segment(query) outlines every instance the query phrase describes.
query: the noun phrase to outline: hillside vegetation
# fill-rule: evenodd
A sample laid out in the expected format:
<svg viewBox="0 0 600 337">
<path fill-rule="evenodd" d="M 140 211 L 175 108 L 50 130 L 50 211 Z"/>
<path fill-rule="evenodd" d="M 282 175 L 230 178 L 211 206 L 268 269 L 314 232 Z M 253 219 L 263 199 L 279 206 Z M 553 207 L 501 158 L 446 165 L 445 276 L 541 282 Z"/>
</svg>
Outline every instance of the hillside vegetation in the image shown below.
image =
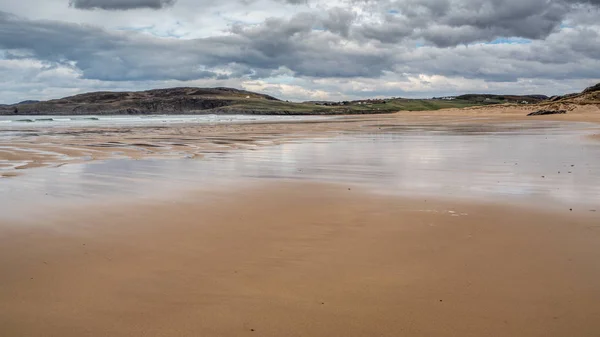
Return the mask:
<svg viewBox="0 0 600 337">
<path fill-rule="evenodd" d="M 160 89 L 137 92 L 93 92 L 47 101 L 27 101 L 17 104 L 0 106 L 0 114 L 7 115 L 15 114 L 22 115 L 78 115 L 91 114 L 98 115 L 121 114 L 280 114 L 284 115 L 357 114 L 391 113 L 404 110 L 409 111 L 419 111 L 472 106 L 489 103 L 466 99 L 454 99 L 450 100 L 438 99 L 380 99 L 340 102 L 314 102 L 296 103 L 283 101 L 271 96 L 248 91 L 228 88 L 185 88 Z"/>
<path fill-rule="evenodd" d="M 457 96 L 427 99 L 406 99 L 402 98 L 376 99 L 336 102 L 309 102 L 297 103 L 284 101 L 268 95 L 248 91 L 229 88 L 198 88 L 188 87 L 150 90 L 135 92 L 93 92 L 47 101 L 34 101 L 30 100 L 11 105 L 0 105 L 0 115 L 87 115 L 138 114 L 238 114 L 305 115 L 366 114 L 391 113 L 401 111 L 422 111 L 499 104 L 543 105 L 554 104 L 600 104 L 600 83 L 580 93 L 549 97 L 542 95 L 507 95 L 469 94 Z"/>
</svg>

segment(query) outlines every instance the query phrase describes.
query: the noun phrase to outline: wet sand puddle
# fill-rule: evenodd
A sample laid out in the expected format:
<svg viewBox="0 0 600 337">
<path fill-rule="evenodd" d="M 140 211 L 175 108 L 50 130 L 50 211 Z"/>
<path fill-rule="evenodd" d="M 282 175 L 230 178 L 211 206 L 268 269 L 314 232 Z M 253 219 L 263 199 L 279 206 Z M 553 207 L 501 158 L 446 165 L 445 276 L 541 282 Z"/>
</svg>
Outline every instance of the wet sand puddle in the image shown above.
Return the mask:
<svg viewBox="0 0 600 337">
<path fill-rule="evenodd" d="M 10 215 L 35 206 L 55 202 L 85 200 L 118 196 L 142 198 L 165 197 L 172 191 L 189 188 L 217 187 L 223 184 L 237 185 L 270 179 L 312 180 L 348 184 L 348 189 L 356 185 L 384 193 L 423 197 L 428 196 L 470 198 L 516 202 L 524 201 L 556 204 L 587 211 L 600 210 L 600 144 L 585 135 L 596 132 L 587 124 L 567 123 L 507 124 L 501 126 L 476 126 L 400 127 L 383 129 L 380 134 L 342 133 L 336 137 L 310 140 L 292 141 L 277 146 L 253 147 L 243 150 L 209 154 L 204 159 L 116 159 L 29 170 L 22 176 L 0 180 L 1 203 L 0 210 L 4 215 Z"/>
</svg>

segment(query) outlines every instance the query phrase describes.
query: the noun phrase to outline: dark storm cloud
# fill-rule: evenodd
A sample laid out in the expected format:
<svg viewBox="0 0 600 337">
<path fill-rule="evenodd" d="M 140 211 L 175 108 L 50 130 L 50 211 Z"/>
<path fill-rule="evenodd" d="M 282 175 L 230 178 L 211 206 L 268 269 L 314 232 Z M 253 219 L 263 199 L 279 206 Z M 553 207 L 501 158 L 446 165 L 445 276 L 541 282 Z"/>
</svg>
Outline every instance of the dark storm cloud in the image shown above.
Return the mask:
<svg viewBox="0 0 600 337">
<path fill-rule="evenodd" d="M 529 45 L 478 45 L 449 48 L 423 47 L 403 54 L 398 59 L 396 71 L 401 72 L 409 72 L 417 67 L 423 74 L 438 74 L 451 77 L 463 77 L 471 79 L 483 79 L 487 81 L 514 82 L 521 78 L 555 79 L 600 78 L 600 35 L 596 32 L 582 29 L 552 35 L 545 41 L 534 42 Z"/>
<path fill-rule="evenodd" d="M 169 79 L 187 80 L 208 77 L 212 74 L 198 65 L 203 60 L 194 55 L 177 41 L 155 39 L 136 34 L 112 34 L 96 27 L 50 21 L 31 21 L 0 13 L 0 49 L 19 51 L 24 55 L 30 54 L 32 58 L 57 64 L 70 65 L 81 71 L 84 78 L 107 80 L 147 80 Z"/>
<path fill-rule="evenodd" d="M 600 6 L 600 0 L 563 0 L 566 2 L 570 3 L 591 4 Z"/>
<path fill-rule="evenodd" d="M 201 78 L 226 76 L 217 69 L 224 69 L 233 77 L 242 75 L 267 77 L 270 73 L 284 67 L 301 76 L 332 77 L 377 76 L 391 67 L 390 51 L 378 50 L 344 50 L 338 36 L 319 34 L 312 29 L 312 23 L 317 21 L 316 17 L 302 14 L 287 20 L 271 19 L 258 26 L 249 28 L 233 27 L 231 35 L 191 40 L 162 39 L 135 33 L 111 33 L 95 27 L 50 21 L 40 21 L 26 20 L 0 13 L 0 48 L 9 51 L 18 51 L 21 55 L 49 62 L 72 66 L 79 70 L 84 78 L 114 81 L 137 80 L 189 80 Z"/>
<path fill-rule="evenodd" d="M 236 26 L 232 30 L 246 54 L 237 61 L 261 68 L 285 67 L 302 76 L 331 77 L 377 76 L 390 67 L 391 57 L 391 51 L 359 49 L 350 51 L 343 49 L 344 41 L 337 35 L 322 34 L 316 29 L 319 25 L 330 26 L 336 26 L 336 30 L 343 30 L 344 25 L 336 24 L 336 19 L 327 18 L 321 21 L 316 15 L 306 14 L 299 14 L 287 20 L 279 19 L 268 19 L 261 25 L 249 27 Z"/>
<path fill-rule="evenodd" d="M 225 35 L 191 40 L 159 38 L 132 32 L 111 32 L 92 26 L 50 21 L 28 20 L 0 12 L 0 50 L 4 50 L 6 57 L 35 59 L 50 64 L 66 66 L 78 71 L 82 78 L 109 81 L 181 80 L 239 78 L 263 79 L 284 71 L 298 77 L 323 78 L 377 78 L 390 73 L 406 76 L 423 74 L 500 81 L 515 81 L 520 78 L 600 78 L 600 40 L 597 30 L 581 28 L 562 30 L 556 29 L 574 7 L 591 5 L 541 0 L 411 0 L 400 2 L 373 1 L 363 6 L 380 6 L 384 13 L 378 23 L 361 23 L 357 13 L 345 8 L 335 8 L 325 12 L 301 13 L 286 19 L 272 18 L 255 25 L 233 25 Z M 533 39 L 528 45 L 460 45 L 478 41 L 489 41 L 499 37 L 514 37 Z M 426 47 L 416 48 L 415 42 L 426 41 Z"/>
<path fill-rule="evenodd" d="M 322 21 L 323 27 L 328 30 L 332 32 L 336 33 L 344 37 L 348 37 L 352 25 L 356 19 L 356 14 L 351 11 L 341 8 L 336 7 L 328 11 L 328 17 Z"/>
<path fill-rule="evenodd" d="M 518 37 L 530 39 L 542 39 L 546 37 L 558 28 L 565 17 L 572 9 L 570 5 L 560 1 L 535 0 L 411 0 L 400 2 L 388 2 L 386 6 L 388 12 L 379 23 L 364 24 L 356 30 L 357 36 L 387 43 L 397 43 L 407 38 L 426 41 L 440 47 L 452 46 L 480 41 L 490 41 L 500 37 Z"/>
<path fill-rule="evenodd" d="M 69 6 L 79 9 L 86 10 L 100 9 L 105 10 L 128 10 L 145 8 L 154 9 L 160 9 L 174 5 L 177 0 L 70 0 Z"/>
</svg>

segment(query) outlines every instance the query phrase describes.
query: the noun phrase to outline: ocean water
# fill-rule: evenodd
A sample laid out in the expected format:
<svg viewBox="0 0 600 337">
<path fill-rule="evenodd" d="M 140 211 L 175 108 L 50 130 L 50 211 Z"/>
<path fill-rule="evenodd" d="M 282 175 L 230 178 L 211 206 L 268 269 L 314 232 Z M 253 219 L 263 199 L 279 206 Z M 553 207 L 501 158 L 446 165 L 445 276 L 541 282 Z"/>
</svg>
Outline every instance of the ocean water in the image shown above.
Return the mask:
<svg viewBox="0 0 600 337">
<path fill-rule="evenodd" d="M 121 126 L 126 127 L 168 125 L 182 123 L 195 123 L 202 124 L 258 122 L 271 122 L 322 119 L 333 117 L 313 116 L 283 116 L 261 115 L 219 115 L 210 114 L 206 115 L 106 115 L 108 116 L 98 115 L 58 116 L 24 116 L 20 115 L 0 116 L 0 130 L 30 128 L 67 127 L 117 127 Z"/>
</svg>

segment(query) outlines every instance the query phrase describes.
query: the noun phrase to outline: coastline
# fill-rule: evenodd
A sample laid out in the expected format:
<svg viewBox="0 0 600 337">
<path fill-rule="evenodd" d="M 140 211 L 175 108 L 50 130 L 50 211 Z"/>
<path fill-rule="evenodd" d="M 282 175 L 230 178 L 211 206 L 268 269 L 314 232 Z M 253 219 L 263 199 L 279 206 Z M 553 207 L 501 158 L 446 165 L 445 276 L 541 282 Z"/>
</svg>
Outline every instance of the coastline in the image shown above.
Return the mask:
<svg viewBox="0 0 600 337">
<path fill-rule="evenodd" d="M 142 166 L 124 165 L 125 177 L 94 163 L 37 169 L 49 175 L 37 177 L 32 169 L 32 194 L 22 194 L 15 207 L 4 205 L 18 217 L 0 217 L 0 335 L 118 336 L 239 336 L 244 334 L 267 336 L 397 335 L 477 337 L 485 335 L 540 336 L 592 335 L 600 330 L 600 295 L 598 255 L 600 208 L 564 203 L 516 204 L 495 199 L 463 200 L 455 192 L 424 197 L 409 187 L 405 196 L 377 193 L 359 184 L 333 183 L 327 174 L 286 180 L 261 166 L 253 167 L 258 176 L 243 174 L 234 179 L 225 175 L 226 186 L 212 172 L 225 171 L 227 161 L 214 161 L 202 170 L 184 165 L 200 180 L 188 180 L 181 166 L 144 171 Z M 188 154 L 171 147 L 192 148 L 197 157 L 218 153 L 258 154 L 258 161 L 282 157 L 274 166 L 291 161 L 284 154 L 297 154 L 294 147 L 263 153 L 251 150 L 279 148 L 268 145 L 301 143 L 308 139 L 378 134 L 392 137 L 430 130 L 455 138 L 471 134 L 514 133 L 553 130 L 560 121 L 590 123 L 589 132 L 576 132 L 568 137 L 594 137 L 596 115 L 587 113 L 533 119 L 547 122 L 521 124 L 521 113 L 478 110 L 351 117 L 344 120 L 137 128 L 70 129 L 36 137 L 37 149 L 27 137 L 20 144 L 40 151 L 23 154 L 58 152 L 71 157 L 94 155 L 85 161 L 122 157 L 124 162 L 154 158 L 178 158 Z M 591 168 L 580 162 L 562 162 L 578 176 L 554 172 L 546 178 L 536 175 L 532 186 L 573 187 L 572 195 L 581 196 L 580 186 L 592 185 L 596 176 L 585 175 Z M 358 176 L 371 173 L 391 184 L 393 178 L 373 165 L 366 171 L 355 163 L 378 158 L 359 157 L 341 163 L 355 169 Z M 18 170 L 27 176 L 0 181 L 14 187 L 6 195 L 11 199 L 27 187 L 28 170 Z M 432 148 L 418 148 L 414 160 L 428 166 L 445 152 L 422 158 Z M 133 195 L 118 194 L 130 189 L 127 178 L 147 187 Z M 40 157 L 32 162 L 60 166 L 66 158 Z M 91 198 L 110 183 L 118 186 L 117 193 Z M 537 201 L 540 191 L 534 189 L 523 201 Z M 230 161 L 229 169 L 244 170 L 243 162 Z M 432 175 L 454 176 L 443 166 Z M 306 153 L 324 151 L 317 141 Z M 399 151 L 391 145 L 389 153 L 380 148 L 379 156 Z M 303 168 L 284 165 L 283 173 Z M 70 189 L 69 184 L 81 184 L 82 190 Z M 173 191 L 162 190 L 164 184 L 175 186 Z M 587 124 L 576 124 L 578 130 L 588 130 Z M 465 172 L 471 185 L 476 176 Z M 498 161 L 487 166 L 515 164 Z M 348 175 L 348 181 L 356 183 L 356 175 Z M 521 161 L 518 169 L 527 170 L 527 164 Z M 338 165 L 330 170 L 341 174 Z"/>
<path fill-rule="evenodd" d="M 418 112 L 400 112 L 393 114 L 354 116 L 346 116 L 332 119 L 301 121 L 264 122 L 221 124 L 177 124 L 165 126 L 109 127 L 85 128 L 81 127 L 57 128 L 40 133 L 31 130 L 23 137 L 12 137 L 6 140 L 0 139 L 0 162 L 7 166 L 12 162 L 19 162 L 11 170 L 3 169 L 0 176 L 8 177 L 20 174 L 23 169 L 114 158 L 126 158 L 137 159 L 153 157 L 202 158 L 204 154 L 279 143 L 294 139 L 322 137 L 351 132 L 383 132 L 399 127 L 421 126 L 446 124 L 458 126 L 462 125 L 497 124 L 525 121 L 550 121 L 581 122 L 600 124 L 600 108 L 594 105 L 574 107 L 567 115 L 556 115 L 527 117 L 526 113 L 533 108 L 525 106 L 493 106 Z M 589 139 L 597 139 L 596 135 Z"/>
<path fill-rule="evenodd" d="M 184 0 L 5 0 L 0 8 L 0 307 L 0 337 L 600 337 L 600 20 L 600 0 L 503 1 L 499 0 L 259 0 L 202 1 Z"/>
</svg>

